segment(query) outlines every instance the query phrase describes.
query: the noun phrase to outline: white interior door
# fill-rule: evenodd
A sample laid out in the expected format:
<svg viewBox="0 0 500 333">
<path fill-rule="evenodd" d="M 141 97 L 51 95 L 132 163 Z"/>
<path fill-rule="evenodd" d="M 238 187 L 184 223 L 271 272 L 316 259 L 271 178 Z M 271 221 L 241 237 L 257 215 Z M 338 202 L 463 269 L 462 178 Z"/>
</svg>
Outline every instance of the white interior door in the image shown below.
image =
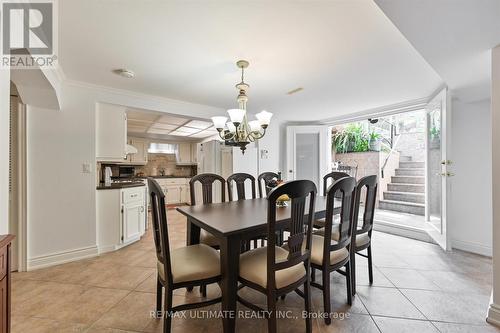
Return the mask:
<svg viewBox="0 0 500 333">
<path fill-rule="evenodd" d="M 427 104 L 426 111 L 426 149 L 427 153 L 426 168 L 427 175 L 426 180 L 426 212 L 427 232 L 443 249 L 449 250 L 450 243 L 448 239 L 447 226 L 447 215 L 450 190 L 450 186 L 449 177 L 453 175 L 450 170 L 451 166 L 450 156 L 450 135 L 451 123 L 447 91 L 445 88 Z"/>
<path fill-rule="evenodd" d="M 329 172 L 331 161 L 331 135 L 329 126 L 287 126 L 287 180 L 310 179 L 316 184 L 319 194 L 323 175 Z"/>
</svg>

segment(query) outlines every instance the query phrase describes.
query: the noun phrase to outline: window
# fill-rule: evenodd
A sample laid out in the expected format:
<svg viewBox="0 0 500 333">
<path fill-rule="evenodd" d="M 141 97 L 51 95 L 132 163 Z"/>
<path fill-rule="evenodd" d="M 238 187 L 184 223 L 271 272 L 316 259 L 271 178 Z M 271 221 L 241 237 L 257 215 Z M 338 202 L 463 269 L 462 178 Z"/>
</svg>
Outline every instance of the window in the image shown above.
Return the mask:
<svg viewBox="0 0 500 333">
<path fill-rule="evenodd" d="M 155 143 L 150 143 L 148 150 L 148 153 L 153 153 L 172 154 L 176 154 L 176 153 L 178 149 L 178 144 Z"/>
</svg>

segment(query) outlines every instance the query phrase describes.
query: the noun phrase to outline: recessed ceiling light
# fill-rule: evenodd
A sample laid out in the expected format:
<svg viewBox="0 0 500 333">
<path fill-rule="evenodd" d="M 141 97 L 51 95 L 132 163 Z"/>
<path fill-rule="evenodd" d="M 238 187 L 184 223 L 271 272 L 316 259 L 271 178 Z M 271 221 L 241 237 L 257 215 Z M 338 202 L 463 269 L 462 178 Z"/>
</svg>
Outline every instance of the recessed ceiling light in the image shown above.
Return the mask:
<svg viewBox="0 0 500 333">
<path fill-rule="evenodd" d="M 128 78 L 133 78 L 135 77 L 135 73 L 133 71 L 126 69 L 117 69 L 113 70 L 114 73 L 123 77 Z"/>
<path fill-rule="evenodd" d="M 303 90 L 305 88 L 301 87 L 298 87 L 298 88 L 288 91 L 287 94 L 290 95 L 297 93 Z"/>
</svg>

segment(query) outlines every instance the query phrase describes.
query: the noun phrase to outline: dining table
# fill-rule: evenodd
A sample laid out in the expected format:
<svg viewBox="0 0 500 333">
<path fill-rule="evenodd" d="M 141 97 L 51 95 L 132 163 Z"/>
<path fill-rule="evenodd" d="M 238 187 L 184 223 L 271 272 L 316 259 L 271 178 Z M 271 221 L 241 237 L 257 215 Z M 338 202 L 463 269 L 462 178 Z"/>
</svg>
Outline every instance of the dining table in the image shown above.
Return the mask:
<svg viewBox="0 0 500 333">
<path fill-rule="evenodd" d="M 237 316 L 237 300 L 239 265 L 239 260 L 242 242 L 267 235 L 268 200 L 263 198 L 245 200 L 177 207 L 177 211 L 187 217 L 187 245 L 200 244 L 200 230 L 204 229 L 217 237 L 220 248 L 221 280 L 223 332 L 235 332 L 235 324 Z M 285 230 L 290 220 L 290 208 L 285 206 L 276 208 L 276 227 Z M 315 219 L 325 218 L 326 213 L 327 196 L 316 196 L 315 203 Z M 333 215 L 340 213 L 340 200 L 335 199 Z"/>
</svg>

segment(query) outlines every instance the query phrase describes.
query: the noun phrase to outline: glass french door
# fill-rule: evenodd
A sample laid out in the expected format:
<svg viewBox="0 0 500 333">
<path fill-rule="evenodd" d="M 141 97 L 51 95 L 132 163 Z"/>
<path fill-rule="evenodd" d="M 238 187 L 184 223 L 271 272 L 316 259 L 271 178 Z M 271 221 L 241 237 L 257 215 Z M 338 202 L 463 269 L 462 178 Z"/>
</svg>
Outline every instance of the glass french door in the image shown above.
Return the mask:
<svg viewBox="0 0 500 333">
<path fill-rule="evenodd" d="M 448 241 L 447 224 L 447 215 L 449 196 L 449 177 L 454 175 L 451 172 L 451 163 L 449 154 L 450 134 L 450 116 L 447 90 L 445 88 L 429 102 L 426 108 L 426 150 L 427 154 L 426 167 L 427 174 L 426 181 L 426 212 L 425 216 L 427 224 L 426 230 L 430 237 L 445 250 L 449 250 L 450 242 Z"/>
<path fill-rule="evenodd" d="M 287 126 L 287 170 L 286 179 L 290 180 L 307 179 L 312 181 L 316 184 L 319 194 L 321 189 L 322 178 L 326 173 L 330 172 L 331 160 L 331 129 L 327 126 Z"/>
</svg>

